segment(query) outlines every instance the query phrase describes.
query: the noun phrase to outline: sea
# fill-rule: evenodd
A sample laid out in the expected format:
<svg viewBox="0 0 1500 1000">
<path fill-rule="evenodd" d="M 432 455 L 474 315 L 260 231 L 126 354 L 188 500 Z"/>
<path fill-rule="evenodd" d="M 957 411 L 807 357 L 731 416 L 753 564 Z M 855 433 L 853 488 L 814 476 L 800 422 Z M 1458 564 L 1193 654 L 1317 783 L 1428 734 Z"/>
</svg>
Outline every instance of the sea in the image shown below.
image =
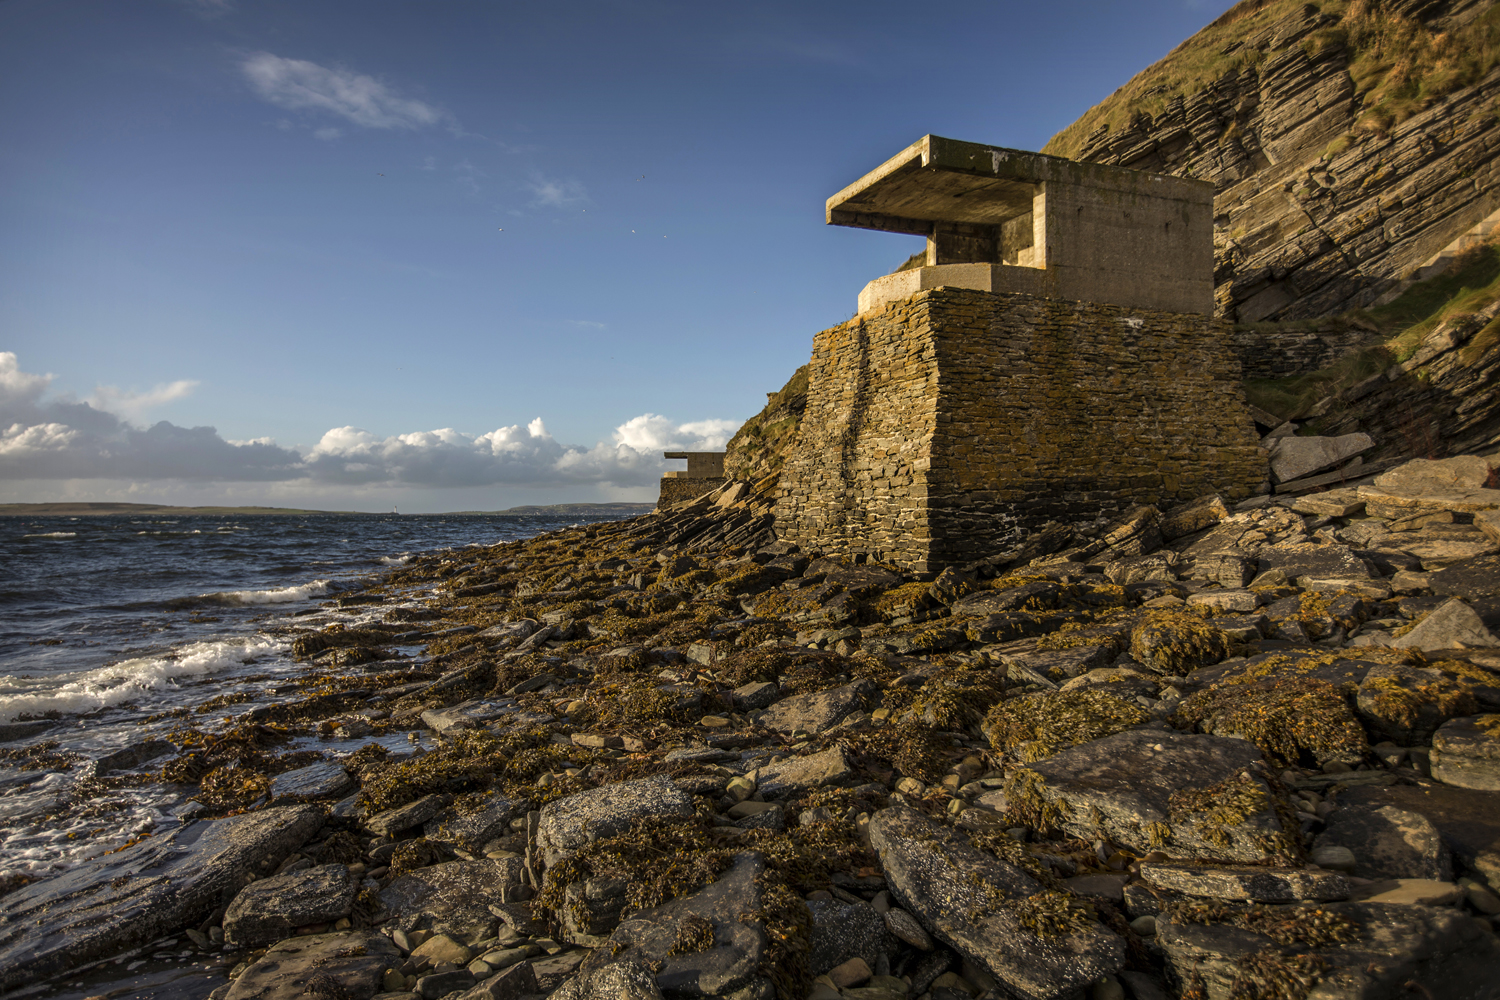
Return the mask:
<svg viewBox="0 0 1500 1000">
<path fill-rule="evenodd" d="M 0 885 L 7 876 L 45 877 L 178 822 L 186 801 L 180 788 L 150 783 L 81 802 L 69 793 L 92 759 L 166 735 L 184 722 L 173 709 L 189 709 L 191 724 L 211 732 L 220 717 L 241 714 L 259 701 L 279 700 L 276 691 L 306 669 L 292 662 L 286 626 L 360 620 L 331 606 L 338 593 L 367 585 L 419 554 L 521 539 L 572 525 L 619 517 L 540 514 L 480 515 L 311 514 L 35 517 L 0 517 L 0 732 L 16 721 L 46 720 L 47 730 L 0 743 Z M 201 714 L 193 710 L 228 692 L 252 699 Z M 351 753 L 369 738 L 345 746 L 316 737 L 305 749 Z M 70 767 L 37 765 L 35 749 L 45 743 L 53 760 L 74 760 Z M 406 603 L 416 607 L 426 594 L 412 591 Z M 388 604 L 363 613 L 373 617 L 390 611 Z M 420 647 L 403 651 L 420 659 Z"/>
</svg>

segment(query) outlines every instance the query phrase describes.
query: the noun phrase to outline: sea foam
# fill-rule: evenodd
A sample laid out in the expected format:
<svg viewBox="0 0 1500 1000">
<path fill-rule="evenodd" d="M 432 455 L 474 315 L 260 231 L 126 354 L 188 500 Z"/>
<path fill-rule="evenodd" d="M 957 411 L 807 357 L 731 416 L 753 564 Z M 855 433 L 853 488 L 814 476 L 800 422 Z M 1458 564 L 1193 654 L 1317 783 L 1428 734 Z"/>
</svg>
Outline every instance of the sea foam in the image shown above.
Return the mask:
<svg viewBox="0 0 1500 1000">
<path fill-rule="evenodd" d="M 26 534 L 21 537 L 24 539 L 69 539 L 78 537 L 76 532 L 49 532 L 45 533 Z"/>
<path fill-rule="evenodd" d="M 175 679 L 208 675 L 237 667 L 254 658 L 282 653 L 290 647 L 280 640 L 258 638 L 252 639 L 192 643 L 164 655 L 134 658 L 80 673 L 35 677 L 0 676 L 0 721 L 12 720 L 22 713 L 36 715 L 50 711 L 78 713 L 114 706 L 152 692 L 175 687 Z"/>
<path fill-rule="evenodd" d="M 328 594 L 337 589 L 329 579 L 318 579 L 305 584 L 278 588 L 221 592 L 201 595 L 195 600 L 231 605 L 256 605 L 290 603 Z"/>
</svg>

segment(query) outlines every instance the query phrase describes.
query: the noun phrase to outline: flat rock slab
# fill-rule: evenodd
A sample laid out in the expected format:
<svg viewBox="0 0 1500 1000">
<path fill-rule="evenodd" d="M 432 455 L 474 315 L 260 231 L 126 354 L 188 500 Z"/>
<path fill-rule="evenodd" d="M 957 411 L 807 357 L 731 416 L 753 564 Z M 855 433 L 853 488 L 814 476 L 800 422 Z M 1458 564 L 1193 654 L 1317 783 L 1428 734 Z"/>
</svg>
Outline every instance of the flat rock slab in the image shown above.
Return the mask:
<svg viewBox="0 0 1500 1000">
<path fill-rule="evenodd" d="M 689 816 L 693 814 L 693 796 L 679 788 L 665 775 L 657 775 L 649 778 L 606 785 L 573 794 L 544 805 L 540 813 L 535 844 L 549 867 L 595 840 L 625 832 L 634 820 L 657 816 Z"/>
<path fill-rule="evenodd" d="M 1500 489 L 1466 489 L 1434 490 L 1418 492 L 1369 485 L 1358 487 L 1360 498 L 1365 501 L 1367 514 L 1393 520 L 1413 515 L 1449 511 L 1457 513 L 1473 513 L 1483 510 L 1500 508 Z"/>
<path fill-rule="evenodd" d="M 1335 437 L 1308 437 L 1286 436 L 1273 439 L 1269 444 L 1271 473 L 1277 482 L 1288 482 L 1333 466 L 1373 447 L 1375 443 L 1368 434 L 1354 433 Z"/>
<path fill-rule="evenodd" d="M 307 994 L 330 996 L 329 992 L 307 988 L 315 977 L 332 977 L 349 1000 L 367 1000 L 381 991 L 385 969 L 399 966 L 403 960 L 396 946 L 384 935 L 367 931 L 348 931 L 291 938 L 275 945 L 234 980 L 223 1000 L 300 1000 Z"/>
<path fill-rule="evenodd" d="M 1480 648 L 1500 646 L 1500 639 L 1491 632 L 1477 613 L 1463 600 L 1455 598 L 1449 600 L 1432 612 L 1405 635 L 1398 638 L 1391 644 L 1396 648 L 1411 648 L 1425 651 L 1461 648 Z"/>
<path fill-rule="evenodd" d="M 1463 890 L 1454 883 L 1443 880 L 1415 878 L 1405 878 L 1378 881 L 1357 887 L 1350 897 L 1356 901 L 1421 906 L 1453 906 L 1463 898 Z"/>
<path fill-rule="evenodd" d="M 1358 926 L 1358 940 L 1310 950 L 1324 964 L 1315 989 L 1318 1000 L 1359 1000 L 1413 996 L 1406 983 L 1415 983 L 1433 997 L 1490 998 L 1484 990 L 1494 984 L 1494 969 L 1500 966 L 1500 947 L 1491 933 L 1480 929 L 1472 919 L 1452 908 L 1345 902 L 1327 904 L 1321 909 L 1350 918 Z M 1224 924 L 1203 924 L 1181 921 L 1170 908 L 1157 916 L 1156 944 L 1165 951 L 1167 967 L 1184 982 L 1201 975 L 1210 998 L 1261 995 L 1250 991 L 1253 980 L 1238 960 L 1263 952 L 1287 952 L 1265 935 Z M 1290 917 L 1299 906 L 1285 908 Z"/>
<path fill-rule="evenodd" d="M 1368 579 L 1370 572 L 1364 561 L 1348 548 L 1342 545 L 1305 542 L 1286 542 L 1263 546 L 1259 551 L 1260 571 L 1279 570 L 1291 581 L 1304 579 Z"/>
<path fill-rule="evenodd" d="M 480 699 L 466 701 L 448 708 L 424 710 L 421 714 L 422 722 L 433 730 L 440 733 L 456 730 L 479 728 L 516 710 L 519 704 L 512 698 Z"/>
<path fill-rule="evenodd" d="M 358 886 L 345 864 L 328 864 L 286 875 L 259 880 L 241 890 L 228 907 L 223 922 L 226 943 L 243 948 L 259 948 L 290 936 L 295 929 L 309 924 L 331 922 L 350 915 Z"/>
<path fill-rule="evenodd" d="M 784 698 L 770 706 L 759 718 L 759 724 L 787 734 L 802 731 L 811 734 L 820 734 L 853 714 L 863 711 L 869 702 L 878 701 L 879 691 L 873 682 L 863 679 L 853 683 L 818 692 Z"/>
<path fill-rule="evenodd" d="M 1140 872 L 1142 879 L 1153 886 L 1200 897 L 1268 903 L 1288 903 L 1303 900 L 1322 902 L 1340 901 L 1349 898 L 1351 886 L 1341 873 L 1330 871 L 1312 871 L 1296 868 L 1205 866 L 1177 863 L 1142 863 Z"/>
<path fill-rule="evenodd" d="M 664 995 L 675 997 L 718 997 L 755 985 L 768 943 L 765 931 L 753 920 L 742 919 L 763 909 L 763 895 L 758 879 L 766 869 L 759 854 L 745 853 L 736 855 L 733 866 L 710 885 L 693 894 L 633 914 L 613 931 L 608 942 L 580 967 L 585 975 L 614 962 L 641 963 L 655 970 L 655 983 Z"/>
<path fill-rule="evenodd" d="M 1044 891 L 1041 886 L 1022 871 L 972 847 L 965 836 L 903 805 L 877 811 L 870 824 L 872 844 L 879 856 L 893 894 L 928 932 L 995 977 L 1009 992 L 1029 1000 L 1050 1000 L 1074 995 L 1099 977 L 1118 971 L 1125 962 L 1124 940 L 1094 921 L 1068 933 L 1041 936 L 1021 924 L 1026 901 Z"/>
<path fill-rule="evenodd" d="M 364 824 L 368 829 L 382 836 L 393 837 L 402 832 L 422 825 L 437 815 L 448 806 L 449 800 L 444 796 L 437 794 L 430 794 L 406 805 L 386 810 L 369 817 Z"/>
<path fill-rule="evenodd" d="M 528 802 L 511 800 L 495 794 L 482 809 L 445 820 L 434 820 L 427 823 L 424 833 L 429 841 L 449 845 L 472 854 L 477 853 L 491 840 L 507 833 L 512 820 L 525 814 L 529 806 Z"/>
<path fill-rule="evenodd" d="M 0 743 L 12 742 L 34 736 L 53 728 L 59 724 L 56 720 L 33 720 L 31 721 L 0 723 Z"/>
<path fill-rule="evenodd" d="M 524 860 L 516 859 L 459 861 L 422 868 L 394 880 L 379 893 L 380 900 L 395 925 L 404 930 L 417 929 L 420 923 L 433 931 L 470 945 L 489 937 L 497 921 L 487 904 L 509 898 L 524 881 Z"/>
<path fill-rule="evenodd" d="M 1465 868 L 1476 872 L 1493 886 L 1500 886 L 1500 792 L 1477 791 L 1437 785 L 1422 787 L 1411 785 L 1394 785 L 1382 787 L 1350 788 L 1339 794 L 1340 805 L 1359 805 L 1371 808 L 1392 806 L 1424 816 L 1438 829 L 1445 843 Z"/>
<path fill-rule="evenodd" d="M 759 793 L 767 800 L 783 798 L 820 787 L 845 785 L 857 780 L 857 775 L 843 748 L 836 746 L 815 754 L 780 761 L 761 768 L 757 784 Z"/>
<path fill-rule="evenodd" d="M 139 744 L 123 748 L 96 759 L 86 766 L 89 772 L 96 776 L 101 776 L 118 771 L 131 769 L 146 763 L 177 752 L 176 745 L 166 740 L 148 740 Z"/>
<path fill-rule="evenodd" d="M 1443 724 L 1433 735 L 1431 761 L 1432 777 L 1446 785 L 1462 788 L 1487 791 L 1500 791 L 1500 713 L 1453 719 Z"/>
<path fill-rule="evenodd" d="M 1492 470 L 1491 461 L 1483 457 L 1470 455 L 1439 459 L 1413 459 L 1378 475 L 1373 482 L 1374 486 L 1394 492 L 1420 494 L 1427 492 L 1479 489 L 1485 487 Z"/>
<path fill-rule="evenodd" d="M 1177 857 L 1208 857 L 1237 862 L 1266 861 L 1269 842 L 1286 835 L 1276 814 L 1274 795 L 1264 778 L 1263 756 L 1255 745 L 1241 739 L 1153 730 L 1132 730 L 1075 746 L 1028 766 L 1032 793 L 1058 814 L 1056 824 L 1074 835 L 1092 840 L 1101 834 L 1141 855 L 1156 849 Z"/>
<path fill-rule="evenodd" d="M 1500 555 L 1487 555 L 1454 563 L 1429 575 L 1428 584 L 1434 594 L 1475 601 L 1500 595 Z"/>
<path fill-rule="evenodd" d="M 300 801 L 329 798 L 341 798 L 358 787 L 342 765 L 335 762 L 319 762 L 277 776 L 273 780 L 270 791 L 272 800 L 283 801 L 287 800 Z"/>
<path fill-rule="evenodd" d="M 123 851 L 79 864 L 61 875 L 23 887 L 5 896 L 0 912 L 0 989 L 7 989 L 102 958 L 201 921 L 242 885 L 245 877 L 268 862 L 276 863 L 297 849 L 323 824 L 323 811 L 314 805 L 272 808 L 212 822 L 199 822 L 153 836 Z"/>
</svg>

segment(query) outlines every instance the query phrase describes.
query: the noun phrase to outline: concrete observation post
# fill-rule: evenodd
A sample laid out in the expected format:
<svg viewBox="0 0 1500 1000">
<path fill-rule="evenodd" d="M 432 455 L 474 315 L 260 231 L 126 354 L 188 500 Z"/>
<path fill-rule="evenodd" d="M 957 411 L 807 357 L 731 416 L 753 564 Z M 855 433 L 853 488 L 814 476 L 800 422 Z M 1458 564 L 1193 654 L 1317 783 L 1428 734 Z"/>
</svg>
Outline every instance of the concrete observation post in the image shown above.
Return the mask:
<svg viewBox="0 0 1500 1000">
<path fill-rule="evenodd" d="M 856 318 L 815 336 L 801 435 L 780 476 L 777 533 L 808 548 L 890 560 L 921 573 L 998 554 L 1045 521 L 1082 521 L 1144 503 L 1168 506 L 1214 492 L 1244 497 L 1265 478 L 1265 459 L 1250 421 L 1226 324 L 1213 318 L 1212 184 L 927 135 L 836 194 L 825 204 L 828 224 L 926 236 L 926 256 L 864 286 Z"/>
<path fill-rule="evenodd" d="M 727 481 L 724 474 L 725 452 L 701 452 L 669 451 L 662 454 L 665 459 L 687 460 L 687 469 L 667 471 L 661 479 L 657 508 L 665 507 L 701 496 L 723 486 Z"/>
</svg>

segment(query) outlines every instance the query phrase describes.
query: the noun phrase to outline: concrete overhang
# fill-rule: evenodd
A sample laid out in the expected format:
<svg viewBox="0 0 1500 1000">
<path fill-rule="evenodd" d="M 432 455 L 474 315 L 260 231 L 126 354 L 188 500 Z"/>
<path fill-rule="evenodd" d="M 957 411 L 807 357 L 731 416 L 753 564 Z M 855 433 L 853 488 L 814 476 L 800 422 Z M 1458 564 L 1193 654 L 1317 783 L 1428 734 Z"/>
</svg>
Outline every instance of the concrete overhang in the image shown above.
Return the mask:
<svg viewBox="0 0 1500 1000">
<path fill-rule="evenodd" d="M 1195 199 L 1203 182 L 1072 160 L 1042 154 L 927 135 L 829 198 L 826 203 L 827 224 L 919 235 L 930 234 L 934 221 L 994 226 L 1032 211 L 1036 185 L 1054 181 L 1101 190 L 1136 191 L 1146 182 L 1154 197 Z"/>
</svg>

